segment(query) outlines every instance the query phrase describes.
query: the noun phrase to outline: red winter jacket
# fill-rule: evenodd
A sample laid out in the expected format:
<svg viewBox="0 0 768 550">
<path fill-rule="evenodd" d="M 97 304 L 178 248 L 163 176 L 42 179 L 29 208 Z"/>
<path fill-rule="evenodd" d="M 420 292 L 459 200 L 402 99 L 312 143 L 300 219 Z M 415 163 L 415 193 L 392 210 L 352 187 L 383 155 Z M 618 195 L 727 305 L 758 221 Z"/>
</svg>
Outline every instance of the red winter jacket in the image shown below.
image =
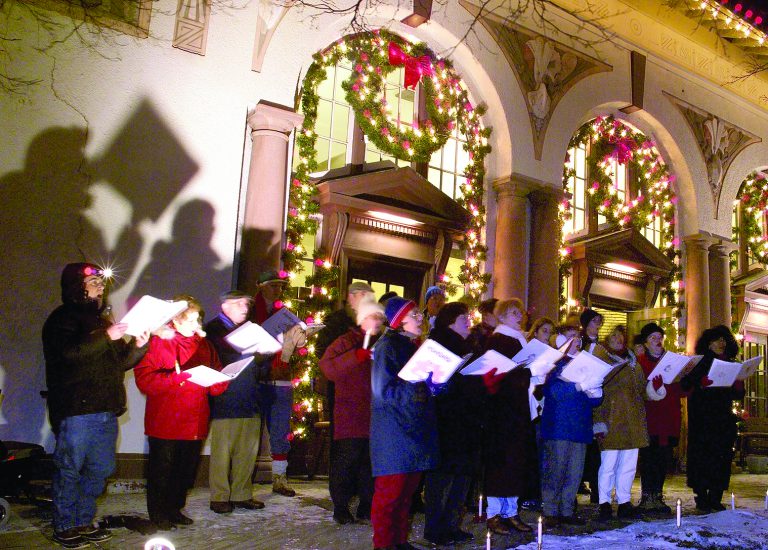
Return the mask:
<svg viewBox="0 0 768 550">
<path fill-rule="evenodd" d="M 196 334 L 188 338 L 175 331 L 173 337 L 168 340 L 154 335 L 149 341 L 149 350 L 141 361 L 135 368 L 136 383 L 140 391 L 146 395 L 145 422 L 145 435 L 153 437 L 172 440 L 196 440 L 205 439 L 207 435 L 209 417 L 208 388 L 187 381 L 179 385 L 172 382 L 171 377 L 175 371 L 175 364 L 177 360 L 182 371 L 201 365 L 207 366 L 216 370 L 221 370 L 222 366 L 214 348 L 208 340 Z"/>
<path fill-rule="evenodd" d="M 326 350 L 319 362 L 319 367 L 329 380 L 335 382 L 334 427 L 333 439 L 358 438 L 370 438 L 371 399 L 371 359 L 366 359 L 361 362 L 357 356 L 357 351 L 361 349 L 364 339 L 364 333 L 357 326 L 337 338 Z"/>
<path fill-rule="evenodd" d="M 652 438 L 657 437 L 660 445 L 665 446 L 669 444 L 669 439 L 674 438 L 679 441 L 681 425 L 681 399 L 687 395 L 682 390 L 678 382 L 671 384 L 663 384 L 667 395 L 659 401 L 647 400 L 645 402 L 648 435 Z M 647 353 L 638 356 L 638 362 L 642 367 L 646 378 L 651 373 L 658 362 L 660 358 L 653 358 Z"/>
</svg>

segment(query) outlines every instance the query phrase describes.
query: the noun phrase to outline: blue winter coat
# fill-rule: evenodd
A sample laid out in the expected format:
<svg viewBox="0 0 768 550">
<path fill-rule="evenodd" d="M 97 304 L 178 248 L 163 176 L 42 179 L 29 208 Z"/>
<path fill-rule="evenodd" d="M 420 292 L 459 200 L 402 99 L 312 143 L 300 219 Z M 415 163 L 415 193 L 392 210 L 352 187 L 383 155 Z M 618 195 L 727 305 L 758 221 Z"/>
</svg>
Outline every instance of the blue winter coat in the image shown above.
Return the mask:
<svg viewBox="0 0 768 550">
<path fill-rule="evenodd" d="M 601 403 L 602 398 L 590 398 L 582 391 L 577 391 L 574 383 L 564 381 L 558 377 L 567 362 L 561 360 L 552 372 L 543 388 L 544 398 L 544 407 L 541 419 L 541 437 L 546 440 L 562 440 L 588 444 L 593 440 L 592 417 L 592 409 Z"/>
<path fill-rule="evenodd" d="M 436 416 L 434 401 L 425 383 L 409 383 L 399 378 L 397 374 L 416 350 L 416 346 L 405 336 L 394 331 L 388 331 L 377 341 L 373 352 L 370 451 L 373 477 L 379 476 L 424 471 L 432 469 L 438 465 L 439 457 Z"/>
</svg>

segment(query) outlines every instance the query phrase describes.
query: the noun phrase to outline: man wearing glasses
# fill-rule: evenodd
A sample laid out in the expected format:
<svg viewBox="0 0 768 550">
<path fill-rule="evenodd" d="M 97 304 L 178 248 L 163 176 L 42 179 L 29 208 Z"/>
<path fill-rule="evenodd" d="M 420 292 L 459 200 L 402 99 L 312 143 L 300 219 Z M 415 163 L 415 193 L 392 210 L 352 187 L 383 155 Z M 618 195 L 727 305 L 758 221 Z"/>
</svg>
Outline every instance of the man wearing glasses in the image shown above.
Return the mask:
<svg viewBox="0 0 768 550">
<path fill-rule="evenodd" d="M 114 324 L 109 320 L 105 300 L 104 270 L 91 263 L 74 263 L 66 265 L 61 276 L 62 304 L 52 312 L 44 324 L 42 336 L 46 368 L 49 417 L 56 440 L 54 455 L 53 500 L 54 540 L 66 548 L 80 548 L 112 538 L 110 532 L 93 526 L 96 509 L 96 499 L 103 491 L 106 478 L 114 471 L 118 424 L 116 418 L 126 411 L 126 395 L 124 385 L 124 372 L 134 366 L 146 352 L 149 334 L 145 333 L 136 338 L 125 340 L 126 324 Z"/>
</svg>

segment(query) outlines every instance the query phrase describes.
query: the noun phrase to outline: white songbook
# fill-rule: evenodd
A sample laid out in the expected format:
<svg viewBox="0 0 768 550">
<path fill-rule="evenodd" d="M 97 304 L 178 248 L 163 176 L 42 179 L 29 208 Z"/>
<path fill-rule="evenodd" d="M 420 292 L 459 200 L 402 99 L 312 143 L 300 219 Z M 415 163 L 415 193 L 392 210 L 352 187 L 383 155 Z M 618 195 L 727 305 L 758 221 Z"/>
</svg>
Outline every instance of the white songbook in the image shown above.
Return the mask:
<svg viewBox="0 0 768 550">
<path fill-rule="evenodd" d="M 481 356 L 474 360 L 461 370 L 461 375 L 483 375 L 495 368 L 497 374 L 507 373 L 517 367 L 517 363 L 495 350 L 490 349 Z"/>
<path fill-rule="evenodd" d="M 748 360 L 743 363 L 723 361 L 718 359 L 714 359 L 707 377 L 714 382 L 708 387 L 729 387 L 733 385 L 736 380 L 743 380 L 750 376 L 755 372 L 763 357 L 759 356 Z"/>
<path fill-rule="evenodd" d="M 434 340 L 428 339 L 422 343 L 414 354 L 398 374 L 401 379 L 411 382 L 417 382 L 426 380 L 430 372 L 433 373 L 432 379 L 433 383 L 444 383 L 471 357 L 471 353 L 463 358 L 453 353 Z"/>
<path fill-rule="evenodd" d="M 670 384 L 678 381 L 695 367 L 696 364 L 702 359 L 703 355 L 697 355 L 689 356 L 680 354 L 667 350 L 662 356 L 650 374 L 648 375 L 647 380 L 651 380 L 661 374 L 664 384 Z"/>
<path fill-rule="evenodd" d="M 250 355 L 254 354 L 267 355 L 278 353 L 282 349 L 282 345 L 271 335 L 259 325 L 250 321 L 247 321 L 241 325 L 226 336 L 225 339 L 233 349 L 244 355 Z"/>
<path fill-rule="evenodd" d="M 188 381 L 204 387 L 209 387 L 217 383 L 230 381 L 240 375 L 253 360 L 253 356 L 231 363 L 219 371 L 204 365 L 201 365 L 184 371 L 191 375 Z"/>
<path fill-rule="evenodd" d="M 569 382 L 580 384 L 584 388 L 596 388 L 601 386 L 605 377 L 618 365 L 612 365 L 605 362 L 586 351 L 581 351 L 564 367 L 560 375 L 561 378 Z"/>
<path fill-rule="evenodd" d="M 134 336 L 138 336 L 147 331 L 153 332 L 171 320 L 188 307 L 187 302 L 182 300 L 175 302 L 166 301 L 147 295 L 143 295 L 139 300 L 119 322 L 129 324 L 125 333 Z"/>
</svg>

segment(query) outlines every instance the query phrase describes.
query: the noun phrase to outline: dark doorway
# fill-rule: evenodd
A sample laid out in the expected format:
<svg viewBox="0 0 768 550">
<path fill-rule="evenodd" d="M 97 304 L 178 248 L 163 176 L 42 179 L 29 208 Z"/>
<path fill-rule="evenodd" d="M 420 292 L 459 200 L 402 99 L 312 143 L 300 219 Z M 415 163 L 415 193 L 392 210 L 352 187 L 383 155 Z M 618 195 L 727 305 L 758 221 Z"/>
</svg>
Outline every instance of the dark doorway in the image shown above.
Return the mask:
<svg viewBox="0 0 768 550">
<path fill-rule="evenodd" d="M 418 304 L 427 267 L 418 263 L 384 257 L 358 257 L 350 258 L 348 262 L 347 279 L 348 284 L 356 280 L 368 282 L 374 290 L 377 299 L 386 292 L 393 291 L 405 298 L 413 300 Z"/>
</svg>

